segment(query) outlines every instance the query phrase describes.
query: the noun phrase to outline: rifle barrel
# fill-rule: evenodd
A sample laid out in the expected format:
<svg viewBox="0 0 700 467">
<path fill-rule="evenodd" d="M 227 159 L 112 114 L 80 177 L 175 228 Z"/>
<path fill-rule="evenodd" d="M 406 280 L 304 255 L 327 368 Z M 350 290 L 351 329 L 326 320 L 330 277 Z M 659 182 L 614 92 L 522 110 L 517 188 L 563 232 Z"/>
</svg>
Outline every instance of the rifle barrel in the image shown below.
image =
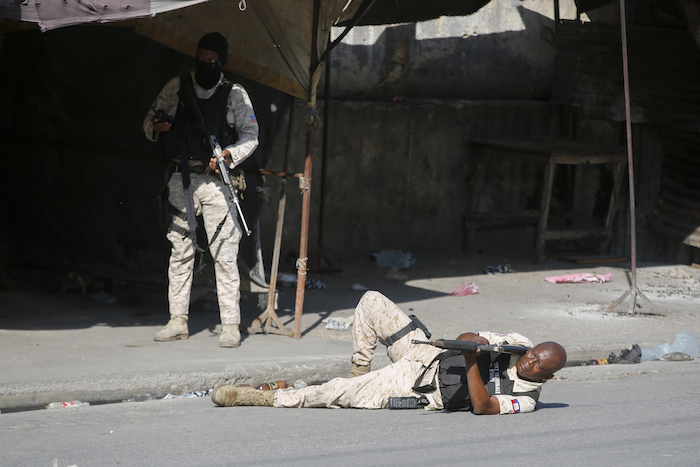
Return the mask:
<svg viewBox="0 0 700 467">
<path fill-rule="evenodd" d="M 494 352 L 512 354 L 517 354 L 521 355 L 527 352 L 527 348 L 521 346 L 503 345 L 490 345 L 478 344 L 472 341 L 452 340 L 439 339 L 434 341 L 425 341 L 413 340 L 412 343 L 417 344 L 425 344 L 449 350 L 457 350 L 471 352 L 476 352 L 477 350 L 481 352 Z"/>
</svg>

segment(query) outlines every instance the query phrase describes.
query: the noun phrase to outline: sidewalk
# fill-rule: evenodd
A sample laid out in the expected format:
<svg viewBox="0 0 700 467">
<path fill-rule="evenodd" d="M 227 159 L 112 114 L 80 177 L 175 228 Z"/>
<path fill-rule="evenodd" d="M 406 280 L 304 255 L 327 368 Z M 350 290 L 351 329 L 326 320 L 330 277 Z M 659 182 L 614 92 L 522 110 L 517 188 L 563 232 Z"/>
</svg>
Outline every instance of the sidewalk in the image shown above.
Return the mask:
<svg viewBox="0 0 700 467">
<path fill-rule="evenodd" d="M 321 382 L 348 374 L 352 349 L 351 332 L 325 329 L 324 319 L 335 317 L 350 318 L 363 292 L 352 289 L 355 284 L 384 293 L 408 313 L 419 316 L 436 338 L 453 338 L 466 331 L 520 332 L 536 343 L 554 339 L 567 348 L 570 364 L 610 355 L 636 343 L 645 348 L 673 340 L 678 332 L 687 331 L 700 339 L 700 269 L 679 265 L 637 264 L 637 285 L 655 306 L 639 299 L 641 313 L 628 316 L 629 298 L 613 313 L 606 308 L 629 289 L 629 263 L 575 264 L 549 260 L 537 266 L 528 258 L 509 260 L 512 270 L 504 275 L 485 275 L 482 267 L 503 264 L 504 258 L 437 254 L 420 256 L 410 269 L 398 271 L 407 276 L 405 281 L 387 280 L 388 269 L 379 269 L 371 259 L 336 265 L 343 272 L 334 274 L 309 274 L 309 278 L 322 281 L 326 288 L 306 289 L 301 340 L 273 334 L 244 335 L 240 349 L 218 348 L 219 320 L 215 303 L 202 298 L 191 307 L 189 340 L 164 343 L 154 342 L 152 337 L 168 321 L 165 291 L 150 285 L 126 284 L 111 295 L 119 301 L 112 304 L 99 303 L 91 294 L 70 293 L 65 295 L 42 292 L 25 285 L 0 292 L 0 411 L 39 407 L 53 401 L 80 400 L 94 403 L 118 401 L 149 392 L 157 397 L 205 390 L 222 383 L 255 385 L 274 380 Z M 579 272 L 613 275 L 610 283 L 553 284 L 543 281 L 546 277 Z M 280 287 L 278 315 L 291 330 L 294 324 L 295 287 Z M 243 328 L 259 315 L 256 294 L 248 294 L 242 304 Z M 480 294 L 459 297 L 448 295 L 467 280 L 479 286 Z M 373 369 L 388 363 L 383 346 L 378 346 Z"/>
</svg>

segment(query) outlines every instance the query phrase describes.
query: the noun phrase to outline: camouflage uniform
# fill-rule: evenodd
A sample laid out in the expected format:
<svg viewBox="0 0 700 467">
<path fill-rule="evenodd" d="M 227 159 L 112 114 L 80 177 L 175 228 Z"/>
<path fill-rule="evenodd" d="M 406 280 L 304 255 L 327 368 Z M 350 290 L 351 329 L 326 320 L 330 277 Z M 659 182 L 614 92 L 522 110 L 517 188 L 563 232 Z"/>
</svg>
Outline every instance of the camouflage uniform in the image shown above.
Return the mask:
<svg viewBox="0 0 700 467">
<path fill-rule="evenodd" d="M 433 346 L 410 343 L 412 339 L 427 340 L 423 330 L 415 329 L 387 348 L 387 355 L 393 363 L 386 367 L 355 378 L 336 378 L 324 384 L 295 390 L 281 390 L 276 392 L 273 403 L 274 407 L 349 407 L 374 409 L 387 408 L 390 397 L 422 396 L 412 390 L 416 380 L 424 370 L 442 350 Z M 371 363 L 378 338 L 385 339 L 405 327 L 412 320 L 393 303 L 379 292 L 366 292 L 355 309 L 352 363 L 367 365 Z M 430 409 L 442 409 L 442 402 L 438 391 L 427 395 Z M 424 382 L 431 382 L 437 371 L 438 364 L 434 363 L 424 376 Z"/>
<path fill-rule="evenodd" d="M 203 216 L 205 229 L 211 246 L 210 251 L 214 259 L 218 299 L 222 324 L 240 324 L 240 279 L 237 263 L 238 247 L 242 235 L 237 219 L 231 219 L 226 199 L 227 189 L 217 174 L 207 175 L 190 172 L 191 184 L 196 214 Z M 167 237 L 172 244 L 168 271 L 169 285 L 168 296 L 171 315 L 188 315 L 195 254 L 192 240 L 173 230 L 171 225 Z M 250 98 L 244 88 L 238 84 L 234 84 L 227 98 L 226 122 L 237 131 L 238 138 L 235 143 L 224 148 L 231 153 L 232 161 L 230 168 L 234 168 L 253 153 L 257 146 L 259 129 Z M 152 120 L 156 109 L 163 109 L 169 117 L 174 117 L 179 103 L 178 93 L 181 80 L 179 76 L 170 80 L 161 91 L 144 120 L 143 126 L 146 137 L 152 141 L 157 141 L 159 133 L 153 131 Z M 185 214 L 185 206 L 181 173 L 175 172 L 168 182 L 170 204 Z M 212 89 L 205 89 L 197 84 L 194 72 L 191 73 L 197 98 L 209 100 L 223 83 L 222 78 Z M 184 229 L 188 228 L 186 219 L 173 216 L 173 224 Z M 217 227 L 225 219 L 220 231 L 214 239 Z M 178 154 L 172 154 L 173 159 L 178 160 Z"/>
<path fill-rule="evenodd" d="M 211 243 L 209 250 L 214 260 L 217 294 L 222 325 L 240 324 L 240 279 L 237 261 L 239 243 L 242 235 L 237 218 L 232 220 L 228 206 L 223 195 L 228 189 L 219 178 L 217 174 L 206 175 L 191 173 L 190 177 L 196 215 L 202 215 L 207 236 Z M 168 273 L 169 278 L 168 295 L 170 313 L 174 315 L 188 314 L 190 296 L 195 260 L 195 250 L 192 240 L 171 228 L 166 236 L 172 245 Z M 181 173 L 177 172 L 173 174 L 168 184 L 169 194 L 169 202 L 178 210 L 185 212 L 185 200 L 183 190 Z M 186 218 L 174 216 L 173 223 L 183 229 L 188 229 Z M 220 231 L 216 233 L 221 223 Z"/>
<path fill-rule="evenodd" d="M 444 350 L 429 345 L 411 344 L 412 340 L 428 340 L 421 328 L 410 332 L 387 348 L 387 355 L 393 363 L 385 368 L 352 378 L 336 378 L 324 384 L 295 390 L 278 390 L 274 396 L 273 407 L 346 407 L 378 409 L 388 407 L 389 397 L 421 397 L 412 388 L 425 369 L 429 367 L 419 385 L 433 383 L 440 365 L 436 362 L 431 364 L 434 358 Z M 412 320 L 390 300 L 378 292 L 366 292 L 356 307 L 353 326 L 353 349 L 352 362 L 358 365 L 370 365 L 379 338 L 384 340 L 405 327 Z M 533 412 L 537 402 L 530 397 L 503 395 L 497 395 L 501 414 Z M 503 344 L 507 340 L 510 344 L 532 347 L 531 341 L 520 334 L 499 334 L 488 332 L 478 332 L 493 345 Z M 515 364 L 520 356 L 512 355 L 507 374 L 515 383 L 515 390 L 522 392 L 540 390 L 543 384 L 521 380 L 517 375 Z M 434 410 L 444 408 L 438 383 L 437 388 L 434 392 L 425 395 L 429 402 L 427 409 Z"/>
</svg>

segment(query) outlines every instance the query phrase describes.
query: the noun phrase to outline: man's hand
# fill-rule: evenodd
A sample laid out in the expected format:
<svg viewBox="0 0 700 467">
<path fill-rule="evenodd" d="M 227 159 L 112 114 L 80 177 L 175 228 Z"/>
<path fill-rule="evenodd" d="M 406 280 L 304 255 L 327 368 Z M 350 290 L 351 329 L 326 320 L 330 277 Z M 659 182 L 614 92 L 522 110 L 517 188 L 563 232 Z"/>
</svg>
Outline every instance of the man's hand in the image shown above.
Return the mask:
<svg viewBox="0 0 700 467">
<path fill-rule="evenodd" d="M 481 345 L 488 345 L 491 343 L 487 339 L 477 334 L 471 332 L 467 332 L 460 335 L 457 339 L 458 340 L 471 341 Z M 478 355 L 481 351 L 477 350 L 476 355 Z"/>
<path fill-rule="evenodd" d="M 224 157 L 227 166 L 230 167 L 230 166 L 232 162 L 232 157 L 230 151 L 226 150 L 221 151 L 221 156 Z M 214 170 L 217 174 L 219 173 L 218 166 L 218 162 L 216 157 L 211 157 L 209 165 L 209 169 Z"/>
<path fill-rule="evenodd" d="M 172 126 L 171 122 L 166 121 L 162 121 L 162 122 L 153 117 L 152 119 L 153 131 L 156 132 L 166 132 L 170 130 Z"/>
<path fill-rule="evenodd" d="M 496 414 L 500 413 L 500 405 L 497 398 L 489 395 L 481 377 L 477 361 L 477 356 L 481 353 L 478 349 L 477 352 L 461 352 L 466 362 L 467 378 L 467 385 L 474 414 Z M 466 340 L 475 342 L 484 345 L 489 345 L 489 341 L 485 338 L 474 333 L 468 332 L 460 335 L 456 340 Z"/>
</svg>

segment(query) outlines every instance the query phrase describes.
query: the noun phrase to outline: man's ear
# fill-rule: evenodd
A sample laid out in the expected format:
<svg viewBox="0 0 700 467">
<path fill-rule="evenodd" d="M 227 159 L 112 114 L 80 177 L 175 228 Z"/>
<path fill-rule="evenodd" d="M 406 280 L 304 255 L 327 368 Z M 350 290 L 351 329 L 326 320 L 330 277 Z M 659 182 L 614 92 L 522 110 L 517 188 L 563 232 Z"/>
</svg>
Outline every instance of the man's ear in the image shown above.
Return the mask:
<svg viewBox="0 0 700 467">
<path fill-rule="evenodd" d="M 554 373 L 550 374 L 542 378 L 541 381 L 544 381 L 542 382 L 552 379 L 554 377 Z"/>
</svg>

